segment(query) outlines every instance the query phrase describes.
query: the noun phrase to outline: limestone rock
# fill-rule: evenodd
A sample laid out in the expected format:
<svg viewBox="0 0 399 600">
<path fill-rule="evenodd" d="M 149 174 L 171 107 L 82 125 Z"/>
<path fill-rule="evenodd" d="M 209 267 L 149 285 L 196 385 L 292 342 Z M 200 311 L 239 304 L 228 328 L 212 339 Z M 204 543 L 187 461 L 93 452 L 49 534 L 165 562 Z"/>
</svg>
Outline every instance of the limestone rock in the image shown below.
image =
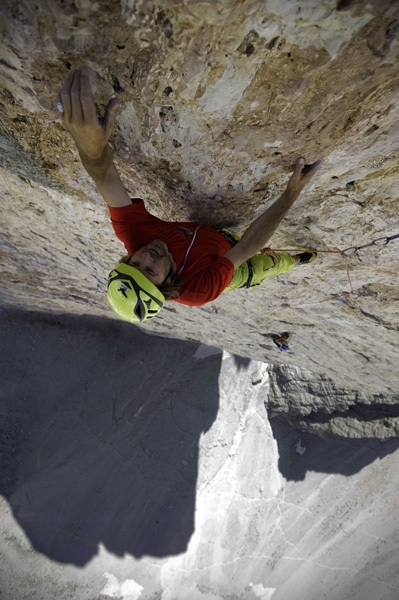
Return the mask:
<svg viewBox="0 0 399 600">
<path fill-rule="evenodd" d="M 167 220 L 192 218 L 240 232 L 283 190 L 296 156 L 305 155 L 310 162 L 324 156 L 326 164 L 273 236 L 273 248 L 317 248 L 318 260 L 249 292 L 237 291 L 197 310 L 171 304 L 146 330 L 223 347 L 230 352 L 272 364 L 273 398 L 280 411 L 287 402 L 289 416 L 319 432 L 338 430 L 348 435 L 397 436 L 399 291 L 397 281 L 399 250 L 398 229 L 399 77 L 399 6 L 394 1 L 336 0 L 245 2 L 177 0 L 75 2 L 6 0 L 1 5 L 0 35 L 1 185 L 1 265 L 3 274 L 0 301 L 9 306 L 54 312 L 87 313 L 112 318 L 103 295 L 107 273 L 123 250 L 111 231 L 106 208 L 81 165 L 72 141 L 64 130 L 56 106 L 57 93 L 70 69 L 86 62 L 95 74 L 96 100 L 101 113 L 111 95 L 119 96 L 120 110 L 113 142 L 118 166 L 130 194 L 143 197 L 150 211 Z M 317 419 L 301 415 L 300 403 L 309 396 L 318 398 Z M 289 353 L 279 352 L 270 335 L 290 331 Z M 338 252 L 352 246 L 367 246 L 347 260 Z M 387 236 L 393 239 L 383 247 L 367 244 Z M 353 412 L 364 416 L 350 421 Z"/>
<path fill-rule="evenodd" d="M 0 355 L 2 386 L 0 430 L 0 597 L 9 600 L 36 598 L 64 600 L 150 600 L 289 600 L 306 599 L 396 600 L 399 583 L 398 557 L 399 509 L 399 440 L 324 438 L 288 425 L 282 417 L 266 411 L 264 404 L 268 386 L 267 365 L 186 341 L 153 337 L 121 321 L 88 316 L 60 315 L 11 309 L 1 311 L 0 338 L 8 350 Z"/>
</svg>

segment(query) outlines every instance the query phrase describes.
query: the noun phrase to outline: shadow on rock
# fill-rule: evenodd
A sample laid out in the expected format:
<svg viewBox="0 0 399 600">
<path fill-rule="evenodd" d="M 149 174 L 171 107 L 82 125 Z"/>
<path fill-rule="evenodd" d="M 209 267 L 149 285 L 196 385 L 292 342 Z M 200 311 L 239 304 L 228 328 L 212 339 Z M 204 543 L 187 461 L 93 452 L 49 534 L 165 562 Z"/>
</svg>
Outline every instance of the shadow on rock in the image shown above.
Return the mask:
<svg viewBox="0 0 399 600">
<path fill-rule="evenodd" d="M 278 445 L 279 457 L 279 470 L 286 480 L 303 481 L 308 471 L 320 472 L 330 474 L 339 474 L 349 477 L 362 470 L 365 466 L 394 452 L 399 449 L 399 439 L 393 438 L 382 440 L 371 438 L 352 439 L 334 436 L 325 439 L 301 429 L 297 429 L 290 426 L 282 415 L 275 416 L 269 410 L 269 417 L 274 437 Z"/>
<path fill-rule="evenodd" d="M 0 328 L 3 352 L 0 360 L 3 379 L 1 442 L 0 491 L 9 501 L 15 517 L 35 549 L 58 561 L 83 565 L 97 553 L 99 544 L 104 544 L 108 550 L 120 556 L 126 553 L 139 557 L 145 554 L 160 557 L 184 552 L 194 529 L 195 494 L 198 469 L 198 447 L 201 434 L 210 428 L 216 417 L 219 404 L 218 378 L 221 364 L 221 353 L 198 361 L 193 358 L 197 344 L 149 336 L 133 325 L 95 318 L 67 316 L 51 317 L 45 314 L 3 311 Z"/>
</svg>

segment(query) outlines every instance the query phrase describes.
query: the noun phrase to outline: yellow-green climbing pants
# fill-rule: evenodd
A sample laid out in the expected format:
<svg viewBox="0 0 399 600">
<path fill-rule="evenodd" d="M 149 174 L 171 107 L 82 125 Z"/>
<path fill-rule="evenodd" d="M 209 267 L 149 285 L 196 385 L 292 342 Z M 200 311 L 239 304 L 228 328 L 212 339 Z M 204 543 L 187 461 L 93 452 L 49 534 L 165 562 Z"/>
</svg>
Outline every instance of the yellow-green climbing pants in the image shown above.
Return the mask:
<svg viewBox="0 0 399 600">
<path fill-rule="evenodd" d="M 277 262 L 270 254 L 257 254 L 241 265 L 235 271 L 231 282 L 224 292 L 230 291 L 242 287 L 253 287 L 258 285 L 266 279 L 272 278 L 289 271 L 295 266 L 296 262 L 295 258 L 287 254 L 277 253 L 273 255 L 277 258 Z"/>
</svg>

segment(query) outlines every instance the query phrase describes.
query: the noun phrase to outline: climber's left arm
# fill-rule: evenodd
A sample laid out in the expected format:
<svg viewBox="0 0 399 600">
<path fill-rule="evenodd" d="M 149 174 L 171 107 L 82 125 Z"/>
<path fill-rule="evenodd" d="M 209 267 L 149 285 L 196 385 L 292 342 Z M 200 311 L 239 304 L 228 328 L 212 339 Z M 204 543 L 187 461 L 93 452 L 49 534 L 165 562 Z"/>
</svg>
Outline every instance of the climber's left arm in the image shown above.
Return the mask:
<svg viewBox="0 0 399 600">
<path fill-rule="evenodd" d="M 238 243 L 227 253 L 224 256 L 233 263 L 234 267 L 238 267 L 265 247 L 285 215 L 292 206 L 305 186 L 309 183 L 321 165 L 323 161 L 320 160 L 310 165 L 305 165 L 305 158 L 298 158 L 295 164 L 294 172 L 291 177 L 283 194 L 261 215 L 250 225 Z"/>
</svg>

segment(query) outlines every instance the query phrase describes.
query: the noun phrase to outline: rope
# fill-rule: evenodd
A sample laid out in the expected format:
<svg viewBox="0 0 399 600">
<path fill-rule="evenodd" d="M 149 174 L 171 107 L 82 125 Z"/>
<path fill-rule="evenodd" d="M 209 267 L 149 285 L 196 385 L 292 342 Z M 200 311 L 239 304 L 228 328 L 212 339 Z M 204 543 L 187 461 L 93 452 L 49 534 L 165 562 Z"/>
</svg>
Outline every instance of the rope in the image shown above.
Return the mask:
<svg viewBox="0 0 399 600">
<path fill-rule="evenodd" d="M 355 292 L 354 291 L 352 284 L 352 283 L 349 272 L 349 267 L 348 258 L 344 253 L 343 255 L 345 263 L 347 277 L 349 282 L 350 286 L 351 293 Z"/>
<path fill-rule="evenodd" d="M 264 248 L 259 252 L 262 254 L 269 254 L 271 257 L 273 261 L 273 267 L 269 267 L 262 270 L 264 271 L 268 270 L 277 266 L 278 266 L 279 260 L 277 256 L 274 251 L 270 248 Z"/>
<path fill-rule="evenodd" d="M 340 254 L 344 259 L 346 271 L 347 276 L 351 292 L 352 293 L 355 291 L 352 284 L 349 271 L 349 264 L 348 257 L 344 253 L 344 251 L 340 250 L 333 251 L 331 250 L 320 250 L 312 248 L 290 249 L 276 249 L 272 250 L 268 248 L 262 250 L 261 253 L 269 253 L 273 256 L 274 252 L 286 253 L 301 252 L 314 252 L 321 253 Z"/>
<path fill-rule="evenodd" d="M 347 257 L 344 253 L 344 251 L 336 250 L 338 251 L 324 250 L 320 250 L 312 248 L 288 249 L 278 249 L 264 248 L 259 252 L 262 254 L 268 254 L 272 257 L 275 262 L 275 266 L 278 265 L 278 258 L 275 253 L 277 252 L 281 253 L 306 252 L 329 253 L 342 255 L 344 257 L 347 274 L 351 289 L 353 291 L 352 285 L 349 273 L 349 269 Z"/>
<path fill-rule="evenodd" d="M 339 294 L 335 294 L 330 297 L 323 300 L 311 303 L 307 303 L 293 306 L 293 308 L 322 303 L 329 301 L 333 298 L 339 301 L 344 301 L 344 296 L 348 294 L 355 295 L 360 295 L 360 290 L 354 290 L 349 269 L 349 258 L 355 255 L 361 249 L 375 245 L 378 246 L 386 246 L 391 241 L 399 238 L 399 233 L 391 236 L 382 238 L 377 238 L 368 244 L 361 246 L 356 246 L 348 248 L 344 250 L 321 250 L 313 248 L 276 249 L 265 248 L 260 251 L 263 255 L 267 253 L 274 257 L 274 253 L 278 252 L 283 253 L 291 253 L 312 252 L 334 254 L 339 254 L 344 258 L 346 273 L 350 288 L 350 292 L 343 292 Z"/>
</svg>

